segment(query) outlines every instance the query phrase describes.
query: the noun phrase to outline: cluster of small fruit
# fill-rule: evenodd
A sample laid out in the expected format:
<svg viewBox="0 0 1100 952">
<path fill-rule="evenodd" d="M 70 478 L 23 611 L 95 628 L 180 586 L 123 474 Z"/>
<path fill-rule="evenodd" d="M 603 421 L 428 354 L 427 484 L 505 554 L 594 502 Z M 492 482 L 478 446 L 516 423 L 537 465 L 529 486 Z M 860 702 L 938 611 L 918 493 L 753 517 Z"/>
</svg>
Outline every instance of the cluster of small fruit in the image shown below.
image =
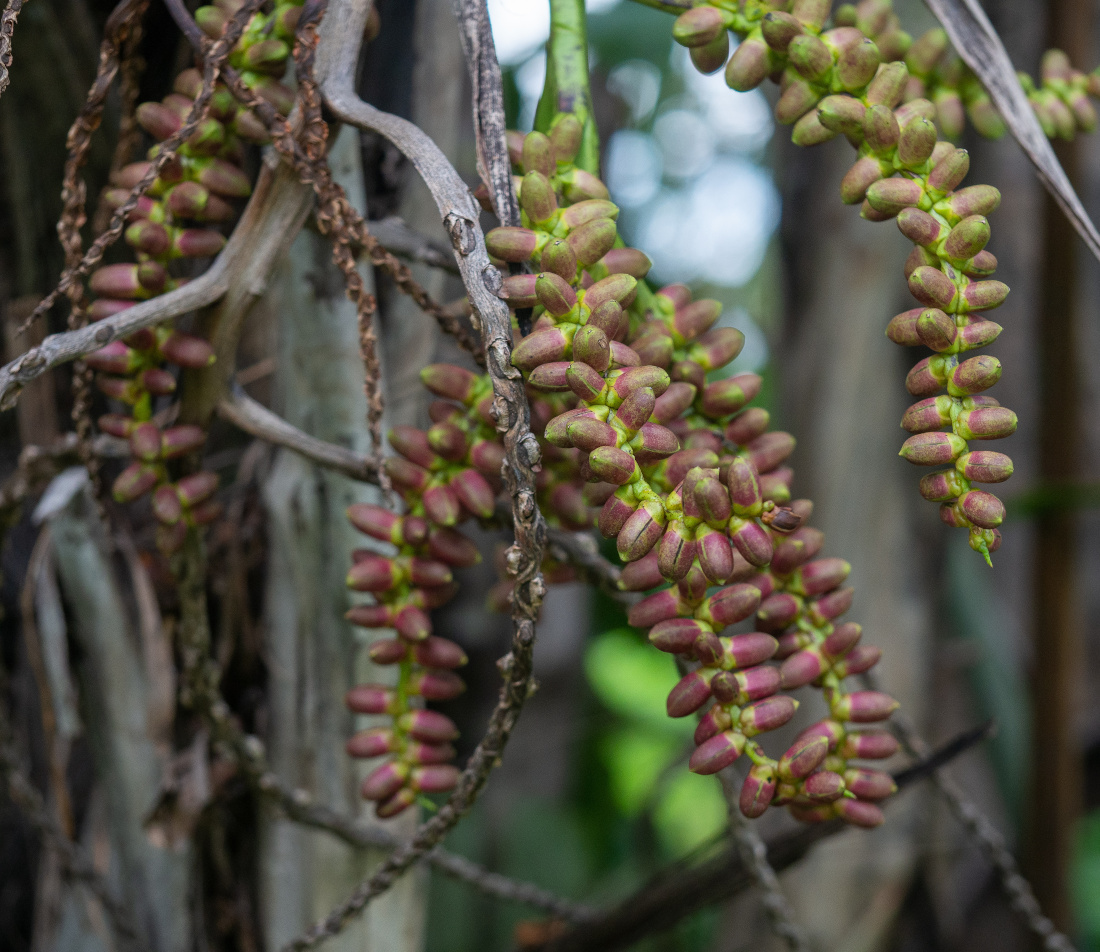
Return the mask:
<svg viewBox="0 0 1100 952">
<path fill-rule="evenodd" d="M 173 262 L 208 258 L 220 252 L 226 239 L 218 227 L 236 218 L 234 201 L 250 196 L 252 184 L 242 167 L 246 143 L 265 143 L 269 137 L 265 126 L 249 111 L 240 107 L 226 87 L 220 85 L 213 94 L 210 115 L 176 152 L 136 206 L 124 235 L 137 261 L 107 265 L 91 273 L 89 285 L 95 297 L 88 310 L 91 320 L 100 320 L 180 286 L 188 278 L 173 275 Z M 208 524 L 220 511 L 214 497 L 218 478 L 207 470 L 172 480 L 169 463 L 200 448 L 206 436 L 194 425 L 164 426 L 154 420 L 155 400 L 175 393 L 177 378 L 167 367 L 202 368 L 213 362 L 214 352 L 205 340 L 164 327 L 142 330 L 95 353 L 86 362 L 98 372 L 97 387 L 128 410 L 99 418 L 101 430 L 129 441 L 133 461 L 114 481 L 113 494 L 118 502 L 131 502 L 151 492 L 159 548 L 168 554 L 181 548 L 189 527 Z M 285 70 L 299 3 L 278 3 L 271 14 L 255 13 L 229 60 L 243 71 L 243 80 L 285 114 L 293 103 L 293 93 L 277 79 Z M 160 102 L 145 102 L 136 109 L 137 122 L 160 144 L 183 126 L 202 87 L 202 72 L 187 68 L 176 78 L 172 92 Z M 144 176 L 162 146 L 153 145 L 146 161 L 130 163 L 115 174 L 105 197 L 108 204 L 118 208 Z M 240 5 L 229 2 L 198 10 L 200 23 L 216 38 Z"/>
<path fill-rule="evenodd" d="M 747 405 L 761 386 L 753 373 L 708 380 L 734 360 L 744 343 L 740 331 L 718 325 L 719 302 L 693 300 L 687 288 L 675 284 L 653 294 L 643 282 L 649 261 L 635 249 L 617 248 L 616 209 L 590 185 L 585 197 L 573 199 L 564 183 L 571 182 L 575 120 L 562 115 L 546 135 L 531 133 L 514 152 L 525 173 L 518 183 L 523 227 L 495 229 L 486 244 L 501 260 L 541 267 L 542 272 L 506 277 L 502 293 L 514 309 L 534 308 L 536 322 L 512 353 L 539 404 L 559 410 L 545 422 L 543 438 L 556 452 L 573 458 L 566 477 L 584 479 L 583 502 L 600 510 L 595 520 L 603 534 L 616 540 L 626 590 L 643 591 L 671 583 L 634 606 L 630 622 L 648 630 L 655 646 L 678 655 L 692 669 L 669 695 L 668 714 L 686 717 L 713 701 L 700 722 L 692 770 L 715 773 L 745 753 L 754 761 L 741 800 L 746 815 L 757 816 L 771 804 L 788 804 L 805 820 L 837 815 L 861 825 L 876 825 L 883 817 L 874 802 L 894 790 L 884 773 L 849 765 L 849 757 L 888 757 L 896 747 L 884 731 L 850 731 L 850 725 L 881 721 L 897 706 L 891 698 L 872 692 L 844 693 L 840 682 L 877 662 L 877 651 L 857 646 L 859 626 L 832 624 L 851 604 L 851 590 L 839 588 L 849 568 L 836 558 L 810 561 L 821 546 L 820 533 L 800 526 L 810 507 L 804 501 L 789 506 L 792 471 L 784 464 L 795 444 L 789 433 L 768 432 L 768 413 Z M 807 730 L 784 756 L 775 761 L 752 738 L 789 722 L 798 703 L 778 693 L 785 681 L 793 688 L 813 682 L 826 693 L 831 718 Z M 724 636 L 724 630 L 756 614 L 758 631 Z M 807 676 L 809 660 L 816 657 L 820 670 Z M 766 662 L 789 655 L 782 668 Z"/>
<path fill-rule="evenodd" d="M 433 425 L 425 431 L 407 425 L 390 430 L 389 441 L 396 452 L 385 460 L 385 469 L 405 508 L 400 516 L 380 506 L 357 504 L 347 514 L 356 528 L 392 548 L 392 552 L 357 551 L 347 581 L 351 590 L 371 593 L 374 602 L 351 609 L 348 620 L 367 628 L 393 628 L 394 637 L 374 642 L 369 655 L 376 664 L 398 666 L 396 685 L 364 684 L 351 689 L 346 702 L 355 713 L 387 716 L 390 724 L 359 732 L 348 742 L 348 752 L 358 758 L 388 758 L 371 772 L 360 787 L 364 797 L 375 802 L 379 817 L 392 817 L 412 805 L 420 794 L 451 790 L 459 774 L 451 762 L 458 730 L 447 716 L 418 706 L 425 701 L 445 701 L 458 696 L 465 688 L 455 670 L 467 662 L 464 653 L 453 641 L 433 635 L 429 611 L 446 603 L 457 591 L 451 570 L 472 565 L 481 559 L 477 547 L 455 527 L 467 518 L 486 520 L 493 517 L 504 454 L 490 417 L 493 395 L 489 379 L 452 365 L 436 364 L 424 369 L 421 380 L 439 398 L 429 407 Z"/>
<path fill-rule="evenodd" d="M 886 333 L 898 343 L 927 346 L 936 353 L 915 366 L 905 382 L 912 396 L 923 398 L 906 412 L 901 425 L 911 433 L 900 454 L 917 465 L 954 465 L 921 481 L 921 495 L 938 503 L 945 523 L 967 529 L 970 545 L 987 560 L 1000 544 L 1004 506 L 995 495 L 971 484 L 1002 482 L 1012 474 L 1012 461 L 1002 453 L 970 449 L 968 441 L 1005 437 L 1016 430 L 1016 415 L 983 393 L 1001 378 L 1001 362 L 987 354 L 962 359 L 962 353 L 993 343 L 1002 329 L 983 314 L 1005 301 L 1009 288 L 991 277 L 998 262 L 984 247 L 991 237 L 987 216 L 1000 202 L 999 192 L 990 186 L 959 187 L 970 166 L 967 153 L 940 139 L 934 121 L 952 113 L 947 92 L 930 90 L 931 70 L 945 52 L 939 34 L 928 34 L 910 46 L 886 0 L 871 0 L 838 8 L 833 28 L 826 29 L 830 0 L 797 0 L 792 4 L 752 4 L 733 12 L 717 5 L 696 6 L 675 21 L 673 37 L 693 50 L 706 49 L 732 29 L 746 36 L 726 66 L 726 81 L 738 91 L 753 88 L 770 76 L 782 82 L 775 118 L 794 127 L 792 139 L 809 147 L 843 134 L 859 152 L 840 187 L 843 202 L 862 203 L 862 217 L 878 222 L 893 218 L 915 247 L 904 268 L 910 290 L 921 306 L 894 318 Z M 972 116 L 986 117 L 991 108 L 975 92 L 968 102 Z M 1066 100 L 1084 117 L 1079 96 L 1064 84 Z M 1059 71 L 1057 56 L 1047 59 L 1051 82 Z M 937 101 L 915 95 L 927 90 Z"/>
</svg>

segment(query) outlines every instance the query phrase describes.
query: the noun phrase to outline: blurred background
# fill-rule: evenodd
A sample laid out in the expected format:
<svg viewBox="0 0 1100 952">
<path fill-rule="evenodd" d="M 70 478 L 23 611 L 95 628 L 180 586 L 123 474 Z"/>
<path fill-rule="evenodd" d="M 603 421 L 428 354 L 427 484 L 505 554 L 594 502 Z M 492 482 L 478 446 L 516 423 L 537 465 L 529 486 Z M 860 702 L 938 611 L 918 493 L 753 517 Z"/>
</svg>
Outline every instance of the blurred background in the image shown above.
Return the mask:
<svg viewBox="0 0 1100 952">
<path fill-rule="evenodd" d="M 1013 293 L 996 318 L 1006 329 L 992 350 L 1006 368 L 996 396 L 1021 417 L 1007 448 L 1015 463 L 1004 542 L 990 570 L 917 494 L 919 472 L 897 457 L 906 371 L 914 360 L 883 335 L 888 319 L 910 305 L 901 269 L 910 247 L 892 223 L 870 224 L 839 200 L 838 184 L 852 157 L 844 140 L 797 150 L 771 116 L 774 89 L 734 94 L 719 76 L 701 77 L 670 38 L 671 16 L 626 0 L 590 0 L 590 60 L 603 169 L 626 241 L 651 255 L 655 283 L 682 282 L 725 305 L 722 321 L 744 331 L 747 345 L 730 372 L 755 371 L 766 380 L 760 400 L 796 438 L 794 495 L 812 497 L 829 553 L 851 561 L 857 596 L 850 616 L 883 651 L 882 680 L 932 744 L 992 719 L 997 733 L 954 763 L 950 773 L 1006 834 L 1051 916 L 1087 950 L 1100 950 L 1100 519 L 1100 369 L 1100 267 L 1066 228 L 1015 143 L 965 135 L 974 182 L 989 182 L 1003 191 L 990 246 Z M 728 824 L 719 785 L 685 770 L 693 725 L 664 717 L 665 695 L 678 678 L 671 658 L 651 649 L 615 604 L 575 584 L 553 588 L 545 604 L 535 659 L 540 689 L 525 711 L 507 756 L 471 817 L 447 840 L 448 847 L 494 869 L 594 905 L 626 895 L 672 864 L 699 862 L 720 849 Z M 851 951 L 1031 949 L 1031 938 L 1009 907 L 995 873 L 924 783 L 891 800 L 883 829 L 834 836 L 781 878 L 814 948 Z M 106 4 L 37 0 L 24 11 L 24 80 L 0 99 L 0 297 L 6 330 L 18 322 L 61 270 L 55 232 L 65 131 L 91 77 Z M 475 181 L 468 86 L 449 0 L 380 0 L 383 31 L 363 65 L 360 88 L 371 103 L 416 120 Z M 1058 44 L 1085 70 L 1097 64 L 1099 18 L 1088 0 L 1000 0 L 987 8 L 1016 65 L 1034 74 L 1043 49 Z M 468 694 L 448 707 L 471 747 L 493 703 L 509 625 L 482 604 L 495 572 L 490 564 L 472 571 L 444 625 L 471 655 Z M 535 916 L 432 874 L 426 941 L 430 952 L 511 949 L 517 936 L 539 934 Z M 530 130 L 543 82 L 549 11 L 546 0 L 488 0 L 512 128 Z M 378 281 L 393 422 L 424 422 L 426 404 L 415 384 L 415 365 L 456 356 L 406 300 Z M 638 948 L 684 952 L 778 949 L 752 891 L 699 912 Z M 442 236 L 431 200 L 390 146 L 366 135 L 358 155 L 371 219 L 396 213 L 421 230 Z M 0 949 L 29 950 L 32 839 L 10 807 L 0 802 Z M 29 679 L 13 615 L 33 536 L 23 523 L 4 550 L 2 646 L 17 687 Z M 184 54 L 162 8 L 154 4 L 146 30 L 142 99 L 162 96 Z M 1100 139 L 1094 136 L 1058 150 L 1094 220 L 1100 217 Z M 11 413 L 0 416 L 0 467 L 14 468 L 19 426 Z M 915 37 L 935 23 L 921 2 L 897 0 L 902 24 Z M 277 342 L 256 330 L 245 342 L 255 366 L 277 353 Z M 453 278 L 417 271 L 426 285 L 446 301 L 461 293 Z M 261 648 L 236 645 L 230 681 L 249 669 L 239 653 Z M 760 822 L 765 837 L 790 828 L 780 815 Z M 106 145 L 90 166 L 93 184 L 111 158 Z M 223 434 L 228 459 L 242 450 Z M 33 721 L 33 690 L 21 702 Z M 68 382 L 51 383 L 63 404 Z"/>
<path fill-rule="evenodd" d="M 764 375 L 763 404 L 797 437 L 795 493 L 813 498 L 829 552 L 851 560 L 857 596 L 852 615 L 884 650 L 883 679 L 933 743 L 966 728 L 993 719 L 997 734 L 954 765 L 951 772 L 1006 833 L 1052 916 L 1087 949 L 1100 948 L 1100 731 L 1097 576 L 1097 430 L 1092 424 L 1097 393 L 1097 264 L 1059 220 L 1015 142 L 964 136 L 973 161 L 969 181 L 994 183 L 1004 194 L 990 245 L 1013 292 L 996 319 L 1007 329 L 994 351 L 1006 368 L 997 396 L 1022 419 L 1008 449 L 1017 466 L 1006 493 L 1010 512 L 1005 542 L 990 571 L 915 493 L 918 472 L 896 457 L 910 356 L 884 338 L 885 323 L 910 304 L 900 269 L 909 247 L 892 223 L 869 224 L 838 200 L 838 183 L 852 158 L 843 140 L 804 151 L 771 118 L 774 88 L 734 94 L 719 75 L 701 76 L 669 37 L 667 15 L 625 0 L 591 0 L 590 58 L 604 170 L 627 241 L 650 254 L 656 283 L 683 282 L 726 305 L 722 321 L 744 330 L 748 342 L 734 369 Z M 657 656 L 597 597 L 589 609 L 582 668 L 569 676 L 571 652 L 559 654 L 550 602 L 538 661 L 562 665 L 562 691 L 571 691 L 572 737 L 563 739 L 558 700 L 537 696 L 516 740 L 538 745 L 545 760 L 565 758 L 559 795 L 518 795 L 506 806 L 505 787 L 524 784 L 519 763 L 506 764 L 485 807 L 507 853 L 523 842 L 509 869 L 563 889 L 614 893 L 686 853 L 707 848 L 727 823 L 718 787 L 681 769 L 687 728 L 661 717 L 662 699 L 677 676 L 669 659 Z M 783 878 L 799 917 L 822 949 L 1023 949 L 1030 945 L 990 869 L 925 786 L 899 796 L 883 829 L 830 841 Z M 1093 3 L 1003 2 L 986 6 L 1017 67 L 1035 74 L 1042 50 L 1061 45 L 1081 69 L 1095 66 L 1097 18 Z M 511 127 L 530 129 L 544 77 L 548 4 L 526 0 L 490 0 L 494 34 L 507 81 Z M 700 915 L 652 948 L 705 949 L 775 948 L 748 899 Z M 1088 137 L 1058 152 L 1094 218 L 1100 208 L 1100 147 Z M 923 3 L 896 3 L 903 27 L 915 36 L 936 24 Z M 438 948 L 469 948 L 447 917 Z M 434 894 L 464 902 L 460 887 L 436 883 Z M 490 946 L 487 908 L 471 919 Z M 539 727 L 540 709 L 555 720 L 552 729 Z M 508 920 L 493 927 L 498 940 L 512 928 Z"/>
</svg>

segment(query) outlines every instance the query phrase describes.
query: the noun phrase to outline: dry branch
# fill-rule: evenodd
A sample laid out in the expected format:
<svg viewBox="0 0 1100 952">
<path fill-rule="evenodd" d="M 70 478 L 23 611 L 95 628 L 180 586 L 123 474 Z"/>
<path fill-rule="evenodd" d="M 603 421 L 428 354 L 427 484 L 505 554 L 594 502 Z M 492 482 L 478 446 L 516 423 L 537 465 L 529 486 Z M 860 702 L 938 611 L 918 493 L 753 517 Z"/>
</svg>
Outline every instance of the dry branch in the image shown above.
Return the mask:
<svg viewBox="0 0 1100 952">
<path fill-rule="evenodd" d="M 507 158 L 506 127 L 502 84 L 485 0 L 451 0 L 459 26 L 473 87 L 474 119 L 479 170 L 489 189 L 493 207 L 502 225 L 513 226 L 521 224 L 519 208 L 513 187 L 511 165 Z"/>
<path fill-rule="evenodd" d="M 5 91 L 10 82 L 10 70 L 13 58 L 12 53 L 12 44 L 14 31 L 17 20 L 24 4 L 24 0 L 9 0 L 2 15 L 0 15 L 0 96 Z"/>
<path fill-rule="evenodd" d="M 239 388 L 234 389 L 218 403 L 218 414 L 245 432 L 267 442 L 287 448 L 321 466 L 334 470 L 357 480 L 377 484 L 378 467 L 375 460 L 347 448 L 310 436 L 252 398 Z"/>
<path fill-rule="evenodd" d="M 692 867 L 682 860 L 661 871 L 647 884 L 621 901 L 565 932 L 540 944 L 525 946 L 525 952 L 614 952 L 670 928 L 701 910 L 727 900 L 755 884 L 758 878 L 747 866 L 739 845 L 734 844 L 713 858 Z M 783 871 L 802 859 L 816 843 L 851 828 L 841 821 L 834 821 L 802 827 L 767 844 L 763 862 L 774 871 Z M 946 757 L 956 758 L 986 736 L 988 725 L 961 735 L 933 753 L 893 776 L 900 789 L 910 786 L 944 766 Z"/>
<path fill-rule="evenodd" d="M 437 146 L 413 124 L 375 109 L 357 97 L 352 86 L 361 41 L 370 5 L 362 0 L 337 0 L 328 12 L 325 38 L 333 40 L 331 49 L 323 49 L 319 71 L 326 103 L 336 117 L 361 129 L 378 132 L 392 142 L 408 157 L 431 191 L 449 235 L 482 338 L 495 393 L 494 409 L 505 447 L 504 481 L 512 500 L 516 542 L 508 551 L 508 567 L 516 582 L 513 603 L 513 650 L 500 662 L 506 681 L 484 736 L 461 775 L 454 793 L 434 817 L 421 826 L 411 843 L 397 850 L 333 913 L 289 946 L 292 950 L 307 948 L 337 933 L 375 897 L 390 887 L 405 871 L 431 850 L 472 806 L 501 755 L 531 687 L 531 663 L 538 610 L 545 588 L 539 569 L 545 544 L 546 526 L 537 505 L 532 467 L 539 461 L 539 448 L 529 426 L 529 410 L 520 373 L 510 364 L 511 328 L 509 310 L 496 294 L 501 282 L 500 275 L 490 262 L 478 224 L 479 209 L 470 192 Z M 491 161 L 507 161 L 506 152 Z"/>
<path fill-rule="evenodd" d="M 425 855 L 424 860 L 439 871 L 469 885 L 490 896 L 531 906 L 568 921 L 582 921 L 593 912 L 590 908 L 556 895 L 533 884 L 503 876 L 465 858 L 436 847 Z M 355 847 L 394 850 L 404 845 L 404 841 L 379 827 L 362 825 L 320 804 L 312 803 L 303 791 L 290 791 L 271 774 L 265 774 L 258 781 L 258 788 L 275 802 L 287 817 L 303 825 L 326 831 L 344 842 Z"/>
<path fill-rule="evenodd" d="M 727 805 L 730 832 L 742 864 L 750 874 L 755 885 L 762 894 L 762 902 L 771 930 L 791 952 L 809 952 L 807 937 L 795 920 L 794 912 L 780 884 L 777 873 L 768 858 L 768 847 L 754 826 L 740 813 L 737 784 L 731 770 L 727 769 L 719 775 Z"/>
<path fill-rule="evenodd" d="M 158 324 L 211 303 L 226 293 L 232 281 L 231 266 L 243 242 L 243 234 L 235 234 L 208 270 L 199 277 L 174 291 L 145 301 L 85 328 L 47 336 L 40 345 L 32 348 L 0 369 L 0 410 L 12 409 L 23 385 L 55 367 L 80 358 L 100 349 L 115 340 L 129 336 L 140 329 Z M 251 202 L 256 203 L 259 197 L 257 190 Z M 254 206 L 250 203 L 245 215 Z"/>
<path fill-rule="evenodd" d="M 938 770 L 933 774 L 933 783 L 951 811 L 997 872 L 1010 904 L 1041 942 L 1046 952 L 1073 952 L 1075 947 L 1068 937 L 1059 932 L 1052 921 L 1044 914 L 1029 882 L 1020 872 L 1019 867 L 999 830 L 979 808 L 964 796 L 949 776 Z M 937 754 L 929 755 L 929 748 L 907 717 L 900 713 L 892 718 L 890 726 L 908 754 L 927 760 L 937 760 Z M 878 679 L 872 671 L 863 675 L 864 682 L 873 689 L 879 689 Z"/>
<path fill-rule="evenodd" d="M 411 261 L 437 268 L 457 275 L 459 271 L 449 251 L 429 237 L 418 232 L 397 216 L 390 216 L 383 219 L 369 222 L 369 228 L 384 248 L 393 254 Z"/>
<path fill-rule="evenodd" d="M 142 328 L 152 326 L 214 303 L 231 292 L 243 302 L 235 306 L 241 315 L 262 291 L 274 257 L 299 213 L 299 187 L 294 176 L 280 172 L 275 161 L 264 163 L 250 199 L 226 246 L 203 274 L 177 289 L 143 302 L 79 330 L 50 335 L 40 344 L 0 369 L 0 409 L 11 409 L 23 385 L 55 367 L 87 355 Z M 218 367 L 218 373 L 229 372 Z"/>
</svg>

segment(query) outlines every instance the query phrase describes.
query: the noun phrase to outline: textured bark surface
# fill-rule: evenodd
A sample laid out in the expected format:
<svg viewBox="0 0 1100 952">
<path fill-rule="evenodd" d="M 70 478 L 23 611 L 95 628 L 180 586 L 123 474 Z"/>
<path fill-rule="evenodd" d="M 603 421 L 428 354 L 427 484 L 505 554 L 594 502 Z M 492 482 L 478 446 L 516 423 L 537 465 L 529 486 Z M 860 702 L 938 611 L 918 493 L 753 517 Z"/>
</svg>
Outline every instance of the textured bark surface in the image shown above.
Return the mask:
<svg viewBox="0 0 1100 952">
<path fill-rule="evenodd" d="M 73 634 L 81 653 L 75 668 L 84 721 L 87 726 L 97 781 L 102 790 L 110 836 L 111 876 L 147 940 L 147 947 L 155 952 L 190 952 L 193 926 L 190 907 L 193 849 L 188 841 L 158 845 L 146 832 L 145 823 L 156 805 L 171 753 L 171 717 L 165 718 L 156 683 L 149 680 L 150 667 L 162 659 L 166 645 L 144 640 L 132 623 L 107 546 L 107 532 L 86 489 L 86 478 L 81 470 L 70 470 L 54 482 L 54 492 L 61 496 L 57 509 L 44 507 L 52 533 L 61 591 L 75 621 Z M 145 634 L 164 639 L 163 631 Z"/>
<path fill-rule="evenodd" d="M 342 700 L 349 687 L 361 681 L 385 682 L 396 672 L 371 666 L 364 649 L 369 640 L 342 618 L 351 601 L 344 582 L 353 549 L 366 543 L 343 516 L 351 502 L 378 501 L 378 490 L 306 463 L 295 453 L 279 451 L 263 492 L 269 515 L 270 560 L 265 605 L 269 677 L 269 729 L 267 743 L 273 769 L 290 784 L 312 791 L 316 799 L 341 813 L 368 816 L 356 789 L 363 770 L 343 752 L 344 743 L 357 726 Z M 362 452 L 371 452 L 365 429 L 366 410 L 355 308 L 346 298 L 326 240 L 306 230 L 297 239 L 273 292 L 279 315 L 279 364 L 277 409 L 284 418 L 314 436 Z M 269 948 L 279 948 L 339 901 L 368 871 L 377 854 L 353 850 L 329 836 L 268 815 L 262 836 L 265 936 Z M 332 949 L 413 952 L 420 948 L 424 902 L 416 876 L 407 879 L 332 943 Z M 360 209 L 364 202 L 357 134 L 348 128 L 339 136 L 330 156 L 334 174 Z M 416 825 L 414 813 L 384 825 L 398 833 Z M 416 355 L 409 353 L 405 368 L 417 367 Z"/>
<path fill-rule="evenodd" d="M 414 66 L 411 88 L 410 118 L 428 134 L 448 157 L 458 155 L 470 128 L 464 61 L 457 27 L 448 0 L 416 0 L 413 39 Z M 389 404 L 389 425 L 424 425 L 429 395 L 419 381 L 419 368 L 434 359 L 454 359 L 466 366 L 465 360 L 441 342 L 435 320 L 421 311 L 411 299 L 390 287 L 382 313 L 381 345 L 386 368 Z M 406 166 L 398 215 L 418 232 L 437 238 L 448 248 L 450 243 L 430 192 L 412 169 Z M 461 283 L 454 277 L 423 266 L 413 266 L 414 276 L 436 300 L 448 301 L 462 295 Z"/>
</svg>

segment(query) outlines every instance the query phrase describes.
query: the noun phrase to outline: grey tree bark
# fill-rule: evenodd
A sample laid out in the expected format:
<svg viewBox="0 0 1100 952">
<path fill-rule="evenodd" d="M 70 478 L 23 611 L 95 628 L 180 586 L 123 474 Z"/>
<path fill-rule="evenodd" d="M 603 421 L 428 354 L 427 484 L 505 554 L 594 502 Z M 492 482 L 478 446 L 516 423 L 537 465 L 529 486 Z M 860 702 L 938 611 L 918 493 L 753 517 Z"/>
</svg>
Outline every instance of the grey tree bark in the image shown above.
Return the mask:
<svg viewBox="0 0 1100 952">
<path fill-rule="evenodd" d="M 365 648 L 381 632 L 363 637 L 342 616 L 351 603 L 344 581 L 354 548 L 364 545 L 364 538 L 351 527 L 344 514 L 351 502 L 378 501 L 378 490 L 319 468 L 286 450 L 277 452 L 263 491 L 268 514 L 269 559 L 265 601 L 265 628 L 269 680 L 267 744 L 272 767 L 281 777 L 343 814 L 360 814 L 364 822 L 373 822 L 358 795 L 358 782 L 365 772 L 343 752 L 344 743 L 358 726 L 342 702 L 347 689 L 361 681 L 385 682 L 395 672 L 370 664 Z M 298 236 L 273 291 L 268 315 L 278 319 L 277 409 L 284 418 L 317 438 L 369 453 L 362 363 L 359 357 L 356 309 L 345 297 L 341 275 L 332 263 L 329 242 L 308 230 Z M 261 859 L 264 929 L 267 946 L 274 949 L 289 941 L 346 895 L 379 858 L 370 851 L 355 851 L 325 835 L 268 813 L 263 820 Z M 424 909 L 422 874 L 408 877 L 332 943 L 333 949 L 414 952 L 421 947 Z M 334 144 L 330 159 L 335 176 L 359 208 L 365 203 L 357 134 L 346 128 Z M 384 824 L 394 832 L 406 833 L 416 826 L 414 812 Z M 402 367 L 417 367 L 417 353 L 405 353 Z M 368 268 L 363 267 L 364 281 L 373 280 Z"/>
</svg>

